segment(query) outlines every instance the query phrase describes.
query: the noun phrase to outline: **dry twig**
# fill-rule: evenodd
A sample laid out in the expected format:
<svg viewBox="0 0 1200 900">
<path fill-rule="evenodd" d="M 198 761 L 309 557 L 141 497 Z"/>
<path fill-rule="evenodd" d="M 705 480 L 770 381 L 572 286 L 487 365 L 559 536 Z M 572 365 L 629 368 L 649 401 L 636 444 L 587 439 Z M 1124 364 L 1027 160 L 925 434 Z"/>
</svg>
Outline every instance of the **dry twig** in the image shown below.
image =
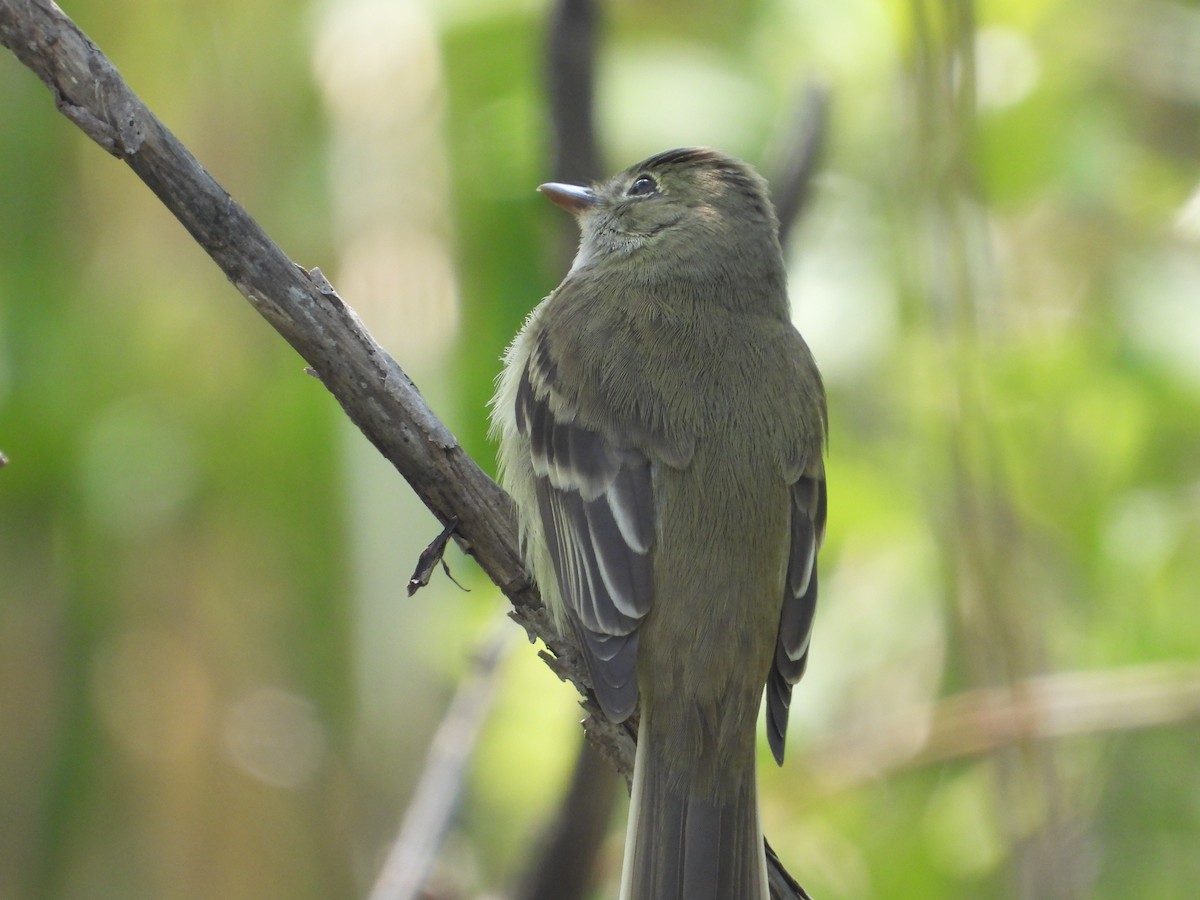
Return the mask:
<svg viewBox="0 0 1200 900">
<path fill-rule="evenodd" d="M 433 867 L 461 793 L 467 767 L 492 704 L 498 667 L 511 643 L 512 631 L 507 620 L 498 623 L 475 655 L 471 669 L 459 684 L 454 697 L 431 742 L 426 763 L 401 827 L 369 896 L 369 900 L 416 900 Z"/>
<path fill-rule="evenodd" d="M 954 759 L 977 756 L 1022 743 L 1161 726 L 1200 719 L 1200 665 L 1179 663 L 1136 666 L 1091 672 L 1061 672 L 1029 678 L 1006 687 L 969 690 L 930 705 L 896 713 L 881 711 L 808 749 L 803 763 L 813 774 L 814 782 L 828 792 L 847 790 L 867 780 L 875 780 L 897 772 Z"/>
</svg>

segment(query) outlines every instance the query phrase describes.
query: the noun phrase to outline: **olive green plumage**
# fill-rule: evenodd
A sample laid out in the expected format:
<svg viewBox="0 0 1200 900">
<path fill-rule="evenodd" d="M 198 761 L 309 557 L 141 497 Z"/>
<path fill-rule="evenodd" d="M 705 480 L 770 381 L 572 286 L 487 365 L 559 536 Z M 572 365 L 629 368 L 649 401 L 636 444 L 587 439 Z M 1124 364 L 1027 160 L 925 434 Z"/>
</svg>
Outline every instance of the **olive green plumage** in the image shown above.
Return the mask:
<svg viewBox="0 0 1200 900">
<path fill-rule="evenodd" d="M 714 150 L 682 148 L 649 158 L 593 188 L 543 184 L 542 192 L 578 216 L 582 241 L 564 283 L 533 311 L 506 356 L 493 408 L 503 482 L 518 503 L 526 558 L 562 630 L 573 632 L 583 648 L 602 709 L 617 721 L 629 716 L 640 696 L 642 715 L 621 894 L 630 900 L 757 900 L 768 897 L 755 783 L 755 722 L 766 685 L 769 742 L 781 762 L 791 688 L 804 671 L 816 594 L 816 554 L 823 537 L 826 505 L 822 453 L 827 428 L 823 387 L 809 349 L 790 322 L 784 263 L 765 183 L 748 165 Z"/>
</svg>

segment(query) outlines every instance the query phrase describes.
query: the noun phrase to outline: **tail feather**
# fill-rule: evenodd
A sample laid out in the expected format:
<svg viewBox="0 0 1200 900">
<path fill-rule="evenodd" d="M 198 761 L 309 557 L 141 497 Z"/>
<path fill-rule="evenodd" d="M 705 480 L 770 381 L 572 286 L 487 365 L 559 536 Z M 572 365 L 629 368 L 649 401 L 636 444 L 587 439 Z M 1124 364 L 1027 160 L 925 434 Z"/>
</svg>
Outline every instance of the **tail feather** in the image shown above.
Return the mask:
<svg viewBox="0 0 1200 900">
<path fill-rule="evenodd" d="M 746 760 L 728 761 L 730 771 L 739 771 L 742 777 L 732 779 L 733 789 L 702 791 L 671 777 L 671 766 L 656 749 L 646 715 L 642 717 L 635 765 L 620 900 L 768 900 L 765 856 L 756 796 L 753 745 Z"/>
</svg>

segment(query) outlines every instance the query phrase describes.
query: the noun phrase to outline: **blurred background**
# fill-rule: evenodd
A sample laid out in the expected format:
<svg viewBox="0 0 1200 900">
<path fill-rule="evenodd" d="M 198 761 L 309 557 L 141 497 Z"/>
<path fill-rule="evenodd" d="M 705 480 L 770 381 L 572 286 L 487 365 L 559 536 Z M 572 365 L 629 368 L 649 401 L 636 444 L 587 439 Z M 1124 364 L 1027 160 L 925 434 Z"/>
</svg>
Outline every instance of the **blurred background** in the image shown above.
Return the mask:
<svg viewBox="0 0 1200 900">
<path fill-rule="evenodd" d="M 614 2 L 601 4 L 595 112 L 604 173 L 677 145 L 714 144 L 777 173 L 797 141 L 794 123 L 814 83 L 829 90 L 824 157 L 788 243 L 795 317 L 822 366 L 831 398 L 830 523 L 811 670 L 796 693 L 786 765 L 761 760 L 765 830 L 787 867 L 817 898 L 1186 898 L 1200 879 L 1200 3 L 1140 0 Z M 471 672 L 482 728 L 426 896 L 513 897 L 564 792 L 579 746 L 577 699 L 502 620 L 505 600 L 456 549 L 447 558 L 465 593 L 441 576 L 411 600 L 403 585 L 438 525 L 325 392 L 135 177 L 57 114 L 45 87 L 5 51 L 0 56 L 0 449 L 10 460 L 0 478 L 0 898 L 324 898 L 365 896 L 378 874 L 458 685 Z M 527 311 L 559 281 L 570 255 L 570 222 L 533 192 L 540 181 L 596 174 L 553 170 L 545 70 L 548 0 L 327 0 L 315 3 L 70 0 L 65 9 L 111 58 L 133 88 L 299 264 L 319 265 L 483 467 L 494 469 L 484 410 L 503 348 Z M 624 801 L 619 799 L 595 859 L 592 897 L 611 897 L 619 876 Z M 480 674 L 480 646 L 500 654 L 495 672 Z"/>
</svg>

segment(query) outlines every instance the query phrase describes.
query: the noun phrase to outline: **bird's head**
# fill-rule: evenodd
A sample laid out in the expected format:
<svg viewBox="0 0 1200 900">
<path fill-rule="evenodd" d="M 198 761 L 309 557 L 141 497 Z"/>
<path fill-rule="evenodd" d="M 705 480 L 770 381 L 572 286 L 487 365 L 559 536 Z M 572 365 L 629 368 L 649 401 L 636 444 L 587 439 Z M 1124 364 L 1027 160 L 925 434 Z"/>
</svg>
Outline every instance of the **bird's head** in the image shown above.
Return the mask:
<svg viewBox="0 0 1200 900">
<path fill-rule="evenodd" d="M 580 224 L 581 240 L 573 271 L 589 268 L 601 271 L 612 265 L 646 278 L 722 278 L 730 268 L 742 276 L 746 269 L 783 270 L 778 240 L 778 225 L 765 182 L 750 166 L 731 156 L 706 148 L 684 148 L 659 153 L 590 188 L 550 182 L 538 188 L 555 203 L 573 213 Z"/>
</svg>

